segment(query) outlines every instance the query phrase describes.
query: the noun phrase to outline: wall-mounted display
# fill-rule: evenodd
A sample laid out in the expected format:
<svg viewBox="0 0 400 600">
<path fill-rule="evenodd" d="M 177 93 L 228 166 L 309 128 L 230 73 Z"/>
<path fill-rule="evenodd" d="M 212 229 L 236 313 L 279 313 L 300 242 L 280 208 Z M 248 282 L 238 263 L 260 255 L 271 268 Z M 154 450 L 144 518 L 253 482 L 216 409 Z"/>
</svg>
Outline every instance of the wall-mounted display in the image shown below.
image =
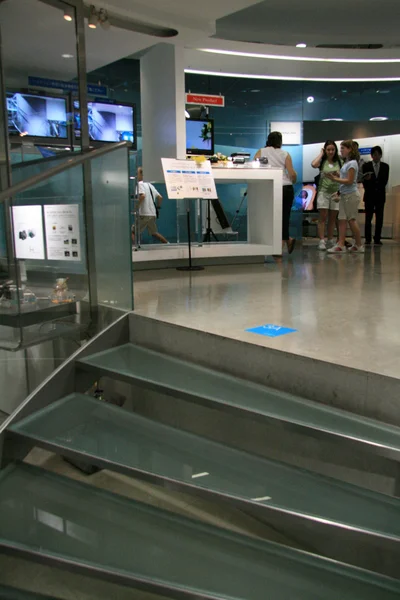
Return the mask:
<svg viewBox="0 0 400 600">
<path fill-rule="evenodd" d="M 40 205 L 29 205 L 25 206 L 14 206 L 12 210 L 14 235 L 15 253 L 17 259 L 36 259 L 41 260 L 45 259 L 45 253 L 43 231 L 42 208 Z"/>
<path fill-rule="evenodd" d="M 79 221 L 79 205 L 76 204 L 62 205 L 44 205 L 45 229 L 47 256 L 48 260 L 80 261 L 82 259 L 81 252 L 81 245 Z"/>
<path fill-rule="evenodd" d="M 88 114 L 89 136 L 91 141 L 108 143 L 124 141 L 131 142 L 136 148 L 135 108 L 134 104 L 117 104 L 92 101 L 88 103 Z M 75 140 L 79 140 L 81 135 L 81 118 L 79 108 L 79 102 L 74 100 L 74 134 Z"/>
<path fill-rule="evenodd" d="M 300 145 L 302 142 L 302 122 L 285 122 L 271 121 L 270 126 L 270 132 L 274 131 L 278 131 L 282 133 L 283 145 Z"/>
<path fill-rule="evenodd" d="M 7 106 L 8 130 L 10 138 L 21 138 L 25 140 L 37 141 L 41 143 L 55 143 L 59 142 L 64 144 L 68 142 L 69 134 L 67 120 L 67 98 L 63 97 L 56 97 L 49 95 L 32 94 L 19 92 L 7 92 Z"/>
</svg>

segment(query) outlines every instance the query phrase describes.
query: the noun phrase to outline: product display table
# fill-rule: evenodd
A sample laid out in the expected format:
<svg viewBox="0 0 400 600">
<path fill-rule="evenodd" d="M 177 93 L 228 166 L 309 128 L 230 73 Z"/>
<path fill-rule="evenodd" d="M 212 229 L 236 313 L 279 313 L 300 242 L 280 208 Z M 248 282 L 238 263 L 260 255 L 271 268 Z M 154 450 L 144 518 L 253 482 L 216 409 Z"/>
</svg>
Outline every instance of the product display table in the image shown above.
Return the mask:
<svg viewBox="0 0 400 600">
<path fill-rule="evenodd" d="M 261 166 L 257 163 L 251 163 L 247 165 L 234 165 L 229 162 L 227 166 L 213 167 L 214 178 L 217 185 L 224 184 L 242 184 L 247 186 L 247 205 L 248 235 L 247 242 L 236 242 L 226 243 L 222 242 L 208 243 L 201 245 L 192 242 L 192 255 L 194 259 L 208 258 L 249 257 L 265 256 L 281 253 L 282 227 L 282 170 Z M 187 259 L 187 244 L 179 245 L 172 244 L 167 246 L 157 245 L 143 245 L 139 252 L 133 252 L 133 264 L 141 263 Z"/>
</svg>

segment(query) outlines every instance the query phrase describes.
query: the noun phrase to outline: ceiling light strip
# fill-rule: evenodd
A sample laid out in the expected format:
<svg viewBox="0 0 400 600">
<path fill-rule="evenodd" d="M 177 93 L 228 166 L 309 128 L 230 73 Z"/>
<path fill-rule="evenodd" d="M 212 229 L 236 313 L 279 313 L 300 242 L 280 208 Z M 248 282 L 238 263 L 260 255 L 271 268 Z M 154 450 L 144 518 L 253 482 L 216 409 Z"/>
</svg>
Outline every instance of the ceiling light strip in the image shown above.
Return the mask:
<svg viewBox="0 0 400 600">
<path fill-rule="evenodd" d="M 335 78 L 313 77 L 284 76 L 278 75 L 243 74 L 243 73 L 214 71 L 193 69 L 185 68 L 185 73 L 191 74 L 212 76 L 229 77 L 236 78 L 269 80 L 288 81 L 303 81 L 326 82 L 396 82 L 400 81 L 400 77 L 372 78 Z"/>
<path fill-rule="evenodd" d="M 254 58 L 291 61 L 308 62 L 349 63 L 362 64 L 381 64 L 400 63 L 400 58 L 381 58 L 383 59 L 375 58 L 376 59 L 368 58 L 333 58 L 294 56 L 271 54 L 263 54 L 239 51 L 235 51 L 205 48 L 197 49 L 203 52 L 225 55 L 232 56 L 238 56 L 248 58 Z"/>
</svg>

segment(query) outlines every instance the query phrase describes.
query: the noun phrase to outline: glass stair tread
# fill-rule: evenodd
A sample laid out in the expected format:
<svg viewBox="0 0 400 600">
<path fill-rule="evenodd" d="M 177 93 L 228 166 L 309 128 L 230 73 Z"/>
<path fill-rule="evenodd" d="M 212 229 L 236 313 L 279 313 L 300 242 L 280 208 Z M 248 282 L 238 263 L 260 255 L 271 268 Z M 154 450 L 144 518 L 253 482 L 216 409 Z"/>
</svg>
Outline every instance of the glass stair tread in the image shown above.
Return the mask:
<svg viewBox="0 0 400 600">
<path fill-rule="evenodd" d="M 0 585 L 0 600 L 58 600 L 55 596 L 42 595 L 37 593 Z"/>
<path fill-rule="evenodd" d="M 152 387 L 180 397 L 195 399 L 202 398 L 209 404 L 226 408 L 241 410 L 245 412 L 294 424 L 342 437 L 349 440 L 361 441 L 381 449 L 400 451 L 400 428 L 357 415 L 237 378 L 138 346 L 131 344 L 125 344 L 87 357 L 78 361 L 78 365 L 87 370 L 104 373 L 110 376 Z"/>
<path fill-rule="evenodd" d="M 103 575 L 113 580 L 152 591 L 159 591 L 170 597 L 197 597 L 256 600 L 338 600 L 392 600 L 400 598 L 400 582 L 392 579 L 277 545 L 232 533 L 154 508 L 32 466 L 13 464 L 0 473 L 0 547 L 4 551 L 13 549 L 23 555 L 50 564 L 61 563 L 68 567 Z"/>
<path fill-rule="evenodd" d="M 118 465 L 135 471 L 174 481 L 193 488 L 231 496 L 316 520 L 338 524 L 400 541 L 400 500 L 338 481 L 272 460 L 264 459 L 187 432 L 157 422 L 82 394 L 73 394 L 11 425 L 8 430 L 62 454 L 66 450 L 72 450 L 88 462 L 95 458 L 104 459 L 108 468 Z"/>
</svg>

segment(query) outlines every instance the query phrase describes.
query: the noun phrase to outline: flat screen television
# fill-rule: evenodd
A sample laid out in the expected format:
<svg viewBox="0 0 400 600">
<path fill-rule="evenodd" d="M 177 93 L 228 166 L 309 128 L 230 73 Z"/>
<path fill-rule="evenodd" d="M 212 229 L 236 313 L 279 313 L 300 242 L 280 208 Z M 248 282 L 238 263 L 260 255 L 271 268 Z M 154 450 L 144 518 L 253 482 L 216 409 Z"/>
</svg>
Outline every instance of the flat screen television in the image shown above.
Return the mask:
<svg viewBox="0 0 400 600">
<path fill-rule="evenodd" d="M 186 119 L 186 153 L 189 155 L 199 155 L 210 156 L 214 155 L 214 121 L 210 119 Z"/>
<path fill-rule="evenodd" d="M 314 211 L 317 209 L 316 204 L 317 188 L 315 184 L 310 182 L 311 183 L 304 183 L 302 188 L 297 195 L 295 201 L 295 205 L 301 205 L 303 211 Z"/>
<path fill-rule="evenodd" d="M 109 143 L 124 141 L 131 142 L 136 149 L 135 105 L 126 103 L 109 103 L 102 101 L 90 101 L 88 104 L 88 115 L 89 137 L 92 142 Z M 74 100 L 74 132 L 75 140 L 79 140 L 81 135 L 81 119 L 79 107 L 79 102 Z"/>
<path fill-rule="evenodd" d="M 6 97 L 8 125 L 8 130 L 11 141 L 18 141 L 16 139 L 27 140 L 44 144 L 69 144 L 69 129 L 67 119 L 67 97 L 19 92 L 7 92 Z"/>
</svg>

